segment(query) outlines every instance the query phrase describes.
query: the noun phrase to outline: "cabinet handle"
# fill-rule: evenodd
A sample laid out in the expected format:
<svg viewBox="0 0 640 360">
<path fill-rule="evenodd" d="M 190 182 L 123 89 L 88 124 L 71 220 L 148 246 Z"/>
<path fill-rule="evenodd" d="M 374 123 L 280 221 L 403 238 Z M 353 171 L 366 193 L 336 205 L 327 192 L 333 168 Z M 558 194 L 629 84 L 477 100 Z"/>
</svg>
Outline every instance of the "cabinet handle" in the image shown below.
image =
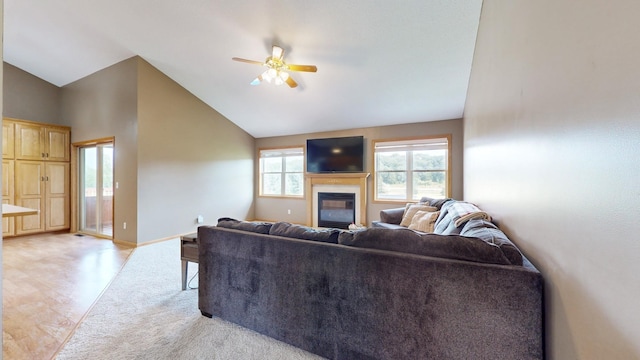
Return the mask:
<svg viewBox="0 0 640 360">
<path fill-rule="evenodd" d="M 45 157 L 45 153 L 42 153 L 42 157 L 44 158 Z"/>
<path fill-rule="evenodd" d="M 49 181 L 49 179 L 47 175 L 46 177 L 46 181 Z"/>
<path fill-rule="evenodd" d="M 41 179 L 41 181 L 45 181 L 44 176 L 42 176 Z"/>
</svg>

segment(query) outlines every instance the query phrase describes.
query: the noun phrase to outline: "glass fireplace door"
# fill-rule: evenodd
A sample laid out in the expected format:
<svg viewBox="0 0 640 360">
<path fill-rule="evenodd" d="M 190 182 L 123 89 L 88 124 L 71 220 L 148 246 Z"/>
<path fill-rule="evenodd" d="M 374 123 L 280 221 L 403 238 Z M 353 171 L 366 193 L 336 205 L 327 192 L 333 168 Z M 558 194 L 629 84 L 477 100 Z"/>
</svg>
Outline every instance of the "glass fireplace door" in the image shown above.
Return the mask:
<svg viewBox="0 0 640 360">
<path fill-rule="evenodd" d="M 336 193 L 318 192 L 318 227 L 327 227 L 347 229 L 349 225 L 355 222 L 355 193 Z"/>
</svg>

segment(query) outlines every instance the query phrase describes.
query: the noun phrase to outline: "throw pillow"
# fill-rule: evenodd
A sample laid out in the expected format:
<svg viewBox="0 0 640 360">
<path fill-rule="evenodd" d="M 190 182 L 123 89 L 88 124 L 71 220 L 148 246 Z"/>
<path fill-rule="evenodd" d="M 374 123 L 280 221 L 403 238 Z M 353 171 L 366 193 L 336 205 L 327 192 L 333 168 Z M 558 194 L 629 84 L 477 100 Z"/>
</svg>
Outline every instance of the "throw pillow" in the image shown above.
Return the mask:
<svg viewBox="0 0 640 360">
<path fill-rule="evenodd" d="M 410 229 L 419 231 L 427 233 L 431 233 L 434 231 L 435 223 L 440 213 L 439 211 L 432 212 L 420 210 L 416 212 L 411 221 L 411 224 L 407 227 Z"/>
<path fill-rule="evenodd" d="M 409 209 L 412 206 L 417 205 L 421 205 L 432 206 L 427 202 L 419 201 L 421 202 L 414 202 L 406 203 L 405 207 L 405 211 Z"/>
<path fill-rule="evenodd" d="M 417 203 L 415 204 L 407 204 L 402 220 L 400 224 L 402 226 L 407 227 L 410 225 L 413 218 L 417 211 L 424 211 L 433 212 L 437 211 L 437 208 L 427 205 L 423 203 Z"/>
</svg>

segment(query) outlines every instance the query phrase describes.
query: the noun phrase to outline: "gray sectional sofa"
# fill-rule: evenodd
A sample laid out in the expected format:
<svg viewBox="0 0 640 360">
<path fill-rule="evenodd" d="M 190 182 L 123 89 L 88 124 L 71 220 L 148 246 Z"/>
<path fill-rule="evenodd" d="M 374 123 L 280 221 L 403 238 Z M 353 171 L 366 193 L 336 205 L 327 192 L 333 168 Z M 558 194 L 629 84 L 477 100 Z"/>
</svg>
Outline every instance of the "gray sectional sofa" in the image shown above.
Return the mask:
<svg viewBox="0 0 640 360">
<path fill-rule="evenodd" d="M 543 337 L 543 281 L 540 274 L 507 238 L 486 219 L 470 219 L 456 229 L 445 223 L 437 224 L 452 235 L 424 233 L 402 228 L 390 229 L 378 221 L 377 227 L 354 231 L 331 229 L 316 229 L 282 222 L 273 224 L 220 219 L 217 226 L 198 227 L 199 257 L 199 309 L 203 315 L 218 317 L 330 359 L 540 359 L 544 358 Z M 447 212 L 446 201 L 438 205 L 440 213 Z M 441 221 L 456 221 L 456 216 L 443 216 Z"/>
</svg>

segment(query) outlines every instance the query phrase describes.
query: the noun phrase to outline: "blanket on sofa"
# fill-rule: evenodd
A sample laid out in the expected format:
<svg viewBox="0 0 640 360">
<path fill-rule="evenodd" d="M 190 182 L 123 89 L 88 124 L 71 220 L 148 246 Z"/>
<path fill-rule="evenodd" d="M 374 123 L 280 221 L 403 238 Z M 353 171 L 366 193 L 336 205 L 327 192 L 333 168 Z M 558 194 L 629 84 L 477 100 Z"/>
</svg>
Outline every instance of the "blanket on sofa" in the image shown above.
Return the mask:
<svg viewBox="0 0 640 360">
<path fill-rule="evenodd" d="M 462 201 L 448 201 L 442 205 L 440 214 L 436 222 L 434 232 L 440 234 L 446 235 L 455 234 L 459 234 L 460 227 L 470 220 L 475 219 L 481 219 L 491 221 L 490 215 L 483 211 L 475 205 L 471 203 Z"/>
</svg>

